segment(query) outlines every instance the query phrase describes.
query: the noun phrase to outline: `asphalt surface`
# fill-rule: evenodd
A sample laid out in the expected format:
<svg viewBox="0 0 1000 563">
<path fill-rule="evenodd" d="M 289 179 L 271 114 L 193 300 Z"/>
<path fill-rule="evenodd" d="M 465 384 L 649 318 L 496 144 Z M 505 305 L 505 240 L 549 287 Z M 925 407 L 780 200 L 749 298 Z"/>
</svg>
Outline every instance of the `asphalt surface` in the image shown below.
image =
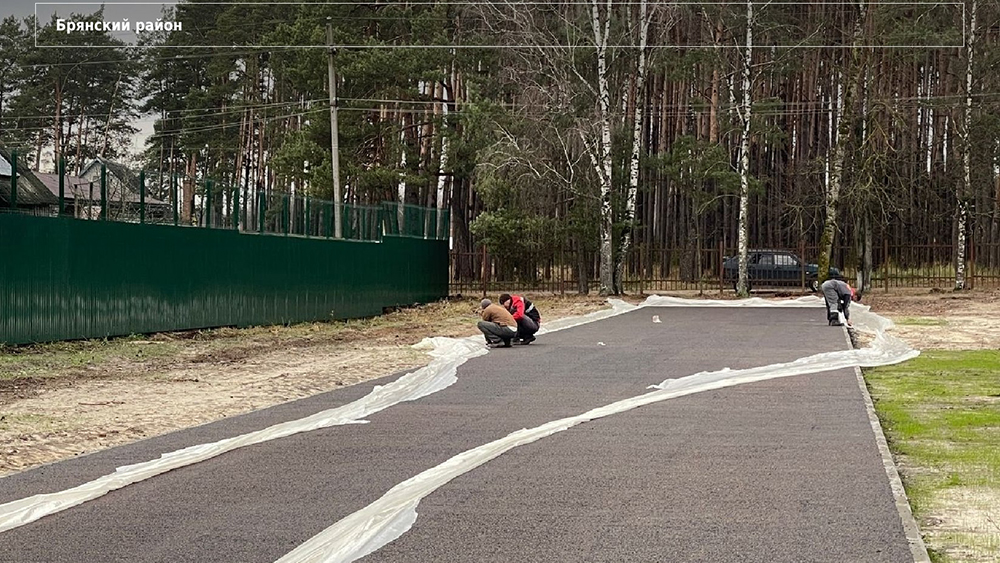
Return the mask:
<svg viewBox="0 0 1000 563">
<path fill-rule="evenodd" d="M 417 521 L 406 534 L 363 560 L 419 562 L 546 561 L 791 562 L 908 562 L 912 560 L 854 371 L 841 370 L 737 386 L 670 400 L 594 421 L 515 449 L 455 479 L 419 503 Z M 706 370 L 760 366 L 847 347 L 842 329 L 828 327 L 821 309 L 765 309 L 649 308 L 541 337 L 530 346 L 494 350 L 461 366 L 454 386 L 414 402 L 403 403 L 369 417 L 370 424 L 333 427 L 249 447 L 130 486 L 74 508 L 0 534 L 0 562 L 272 562 L 347 515 L 371 503 L 396 484 L 459 453 L 509 434 L 646 392 L 648 385 Z M 112 472 L 116 466 L 154 459 L 162 453 L 267 427 L 352 401 L 393 377 L 63 462 L 0 479 L 0 502 L 68 488 Z"/>
</svg>

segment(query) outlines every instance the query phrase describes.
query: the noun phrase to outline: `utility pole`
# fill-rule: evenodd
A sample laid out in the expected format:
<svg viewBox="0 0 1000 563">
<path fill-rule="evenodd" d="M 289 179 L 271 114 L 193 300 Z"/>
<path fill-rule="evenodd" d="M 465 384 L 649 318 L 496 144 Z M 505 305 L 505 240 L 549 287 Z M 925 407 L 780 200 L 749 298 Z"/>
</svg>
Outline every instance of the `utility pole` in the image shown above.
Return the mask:
<svg viewBox="0 0 1000 563">
<path fill-rule="evenodd" d="M 335 54 L 336 50 L 333 46 L 333 34 L 332 23 L 328 16 L 327 27 L 327 42 L 330 47 L 328 59 L 329 99 L 330 109 L 331 139 L 334 210 L 334 236 L 338 239 L 342 238 L 342 226 L 341 195 L 339 173 L 339 132 L 338 128 L 336 94 Z"/>
</svg>

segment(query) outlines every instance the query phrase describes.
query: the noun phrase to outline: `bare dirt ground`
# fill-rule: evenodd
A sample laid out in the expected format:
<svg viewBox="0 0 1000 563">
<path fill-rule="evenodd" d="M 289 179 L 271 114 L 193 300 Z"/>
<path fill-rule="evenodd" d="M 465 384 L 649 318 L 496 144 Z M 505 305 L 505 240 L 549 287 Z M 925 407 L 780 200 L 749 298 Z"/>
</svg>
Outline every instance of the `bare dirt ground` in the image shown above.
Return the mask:
<svg viewBox="0 0 1000 563">
<path fill-rule="evenodd" d="M 478 298 L 465 298 L 399 311 L 375 319 L 246 329 L 221 329 L 99 341 L 52 344 L 0 351 L 0 476 L 102 449 L 239 414 L 425 365 L 431 358 L 411 347 L 427 336 L 466 336 L 476 334 Z M 918 349 L 979 349 L 1000 347 L 1000 290 L 963 292 L 921 290 L 874 291 L 864 300 L 876 312 L 896 321 L 895 333 Z M 546 320 L 585 314 L 608 306 L 605 300 L 596 296 L 538 296 L 532 296 Z M 953 506 L 946 502 L 936 517 L 920 523 L 926 536 L 953 534 L 971 505 L 964 501 Z M 664 292 L 673 295 L 697 298 L 696 292 Z M 643 297 L 632 295 L 625 299 L 636 304 Z M 714 291 L 703 297 L 720 298 Z"/>
<path fill-rule="evenodd" d="M 919 349 L 940 349 L 957 350 L 994 349 L 1000 347 L 1000 289 L 960 292 L 921 289 L 902 291 L 886 294 L 874 289 L 863 301 L 872 307 L 873 311 L 893 320 L 896 325 L 892 333 Z"/>
<path fill-rule="evenodd" d="M 469 298 L 398 311 L 376 319 L 247 329 L 222 329 L 115 340 L 54 344 L 0 352 L 0 476 L 51 462 L 239 414 L 425 365 L 430 357 L 411 348 L 425 336 L 467 336 L 475 333 L 477 299 Z M 885 294 L 875 291 L 865 300 L 875 311 L 896 321 L 895 333 L 917 348 L 974 349 L 1000 346 L 1000 290 L 967 293 L 937 292 L 924 289 Z M 536 301 L 548 320 L 579 315 L 606 307 L 606 301 L 596 296 L 537 297 Z"/>
<path fill-rule="evenodd" d="M 411 347 L 427 336 L 461 337 L 476 334 L 478 298 L 443 302 L 395 312 L 376 319 L 245 329 L 222 329 L 100 341 L 49 344 L 0 352 L 0 476 L 102 449 L 278 404 L 426 365 L 431 357 Z M 539 297 L 535 301 L 546 320 L 581 315 L 607 307 L 606 300 L 596 297 Z"/>
</svg>

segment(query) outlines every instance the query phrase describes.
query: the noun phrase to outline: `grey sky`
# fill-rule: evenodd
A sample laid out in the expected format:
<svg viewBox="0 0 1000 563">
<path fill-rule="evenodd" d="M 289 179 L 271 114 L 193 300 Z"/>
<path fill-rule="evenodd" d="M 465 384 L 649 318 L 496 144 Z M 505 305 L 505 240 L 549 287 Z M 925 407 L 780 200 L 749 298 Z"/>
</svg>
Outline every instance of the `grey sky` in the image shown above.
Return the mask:
<svg viewBox="0 0 1000 563">
<path fill-rule="evenodd" d="M 136 5 L 128 6 L 109 6 L 104 9 L 108 20 L 120 19 L 126 17 L 133 21 L 154 19 L 159 15 L 161 6 L 157 5 L 147 6 Z M 36 0 L 0 0 L 0 20 L 12 15 L 20 19 L 36 13 Z M 62 6 L 38 6 L 38 15 L 42 21 L 47 21 L 54 9 L 61 15 L 72 12 L 85 13 L 91 13 L 100 8 L 100 2 L 92 5 Z M 132 124 L 141 130 L 133 140 L 133 150 L 138 151 L 144 147 L 145 141 L 152 132 L 154 117 L 141 117 Z M 121 36 L 121 39 L 130 42 L 134 41 L 135 35 L 131 33 L 131 37 Z M 85 0 L 74 0 L 79 3 Z M 50 3 L 54 0 L 44 0 Z M 149 2 L 153 0 L 141 0 Z"/>
<path fill-rule="evenodd" d="M 13 15 L 19 18 L 23 18 L 34 13 L 34 0 L 3 0 L 0 4 L 0 19 Z"/>
<path fill-rule="evenodd" d="M 161 5 L 137 5 L 105 5 L 105 12 L 110 19 L 128 17 L 132 21 L 155 18 L 160 14 Z M 42 20 L 47 20 L 50 14 L 55 11 L 61 14 L 73 12 L 82 13 L 91 13 L 99 9 L 101 2 L 90 4 L 56 6 L 56 0 L 39 0 L 39 4 L 44 1 L 44 5 L 39 5 L 37 13 Z M 13 15 L 19 18 L 23 18 L 36 13 L 35 0 L 0 0 L 0 19 Z M 66 0 L 74 4 L 78 4 L 86 0 Z M 137 0 L 137 2 L 153 2 L 156 0 Z M 126 0 L 114 0 L 118 3 Z M 171 4 L 176 3 L 172 0 L 168 0 Z"/>
</svg>

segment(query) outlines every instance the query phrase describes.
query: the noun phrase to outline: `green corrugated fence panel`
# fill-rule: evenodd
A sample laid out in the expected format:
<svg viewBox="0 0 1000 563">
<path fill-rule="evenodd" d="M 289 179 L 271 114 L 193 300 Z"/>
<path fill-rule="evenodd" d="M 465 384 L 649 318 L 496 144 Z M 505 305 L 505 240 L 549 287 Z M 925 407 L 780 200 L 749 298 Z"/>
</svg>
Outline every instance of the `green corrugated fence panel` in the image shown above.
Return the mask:
<svg viewBox="0 0 1000 563">
<path fill-rule="evenodd" d="M 0 218 L 0 235 L 7 252 L 0 264 L 0 342 L 14 344 L 226 326 L 243 326 L 363 317 L 380 314 L 384 307 L 432 301 L 447 296 L 447 241 L 386 236 L 381 243 L 246 234 L 231 231 L 2 214 Z"/>
<path fill-rule="evenodd" d="M 448 239 L 450 226 L 449 219 L 450 215 L 447 209 L 442 210 L 389 202 L 384 202 L 381 209 L 380 228 L 387 234 L 430 239 Z"/>
</svg>

